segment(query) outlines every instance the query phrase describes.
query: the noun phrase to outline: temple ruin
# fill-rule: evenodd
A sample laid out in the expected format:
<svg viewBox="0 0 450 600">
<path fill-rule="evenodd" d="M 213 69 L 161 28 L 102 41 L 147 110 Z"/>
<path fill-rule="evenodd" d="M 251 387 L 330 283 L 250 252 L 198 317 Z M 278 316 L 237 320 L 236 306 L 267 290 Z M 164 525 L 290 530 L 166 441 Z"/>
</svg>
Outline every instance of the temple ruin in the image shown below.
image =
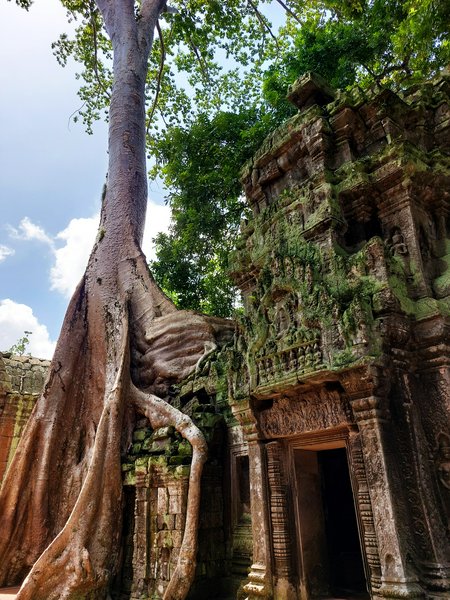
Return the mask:
<svg viewBox="0 0 450 600">
<path fill-rule="evenodd" d="M 234 342 L 210 353 L 185 382 L 171 390 L 172 403 L 193 417 L 209 441 L 209 458 L 203 475 L 197 575 L 190 599 L 305 600 L 336 598 L 359 599 L 444 599 L 450 597 L 449 519 L 450 507 L 450 75 L 445 75 L 397 94 L 389 90 L 340 92 L 330 88 L 320 77 L 310 74 L 294 84 L 288 96 L 299 112 L 275 131 L 242 171 L 242 182 L 252 215 L 242 222 L 240 240 L 231 261 L 233 278 L 243 295 L 243 310 L 237 320 Z M 176 561 L 183 533 L 191 447 L 171 427 L 152 431 L 146 419 L 139 420 L 133 435 L 133 442 L 122 462 L 125 491 L 122 567 L 115 585 L 117 599 L 161 598 Z M 0 357 L 0 477 L 16 444 L 42 381 L 43 362 L 5 356 Z"/>
</svg>

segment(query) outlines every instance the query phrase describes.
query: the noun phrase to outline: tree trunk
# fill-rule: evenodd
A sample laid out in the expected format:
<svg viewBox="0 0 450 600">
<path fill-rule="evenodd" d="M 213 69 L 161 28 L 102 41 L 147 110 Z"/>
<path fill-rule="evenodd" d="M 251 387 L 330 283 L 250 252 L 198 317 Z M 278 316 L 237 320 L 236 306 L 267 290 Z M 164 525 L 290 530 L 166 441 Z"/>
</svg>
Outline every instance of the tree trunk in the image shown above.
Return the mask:
<svg viewBox="0 0 450 600">
<path fill-rule="evenodd" d="M 164 399 L 169 385 L 182 379 L 190 373 L 206 350 L 230 325 L 225 321 L 176 310 L 173 304 L 155 285 L 140 248 L 147 201 L 145 153 L 145 79 L 153 29 L 164 2 L 157 0 L 143 1 L 140 19 L 135 19 L 133 2 L 129 0 L 98 0 L 114 50 L 114 80 L 110 111 L 108 184 L 102 207 L 99 232 L 84 276 L 69 305 L 43 394 L 37 403 L 4 481 L 0 496 L 0 585 L 17 584 L 28 574 L 17 596 L 17 600 L 90 599 L 107 597 L 109 583 L 118 566 L 123 502 L 122 497 L 121 454 L 127 447 L 137 411 L 147 416 L 153 428 L 172 423 L 191 443 L 193 447 L 186 528 L 178 564 L 165 596 L 165 600 L 183 600 L 194 577 L 201 473 L 207 450 L 203 436 L 190 419 L 169 405 Z"/>
</svg>

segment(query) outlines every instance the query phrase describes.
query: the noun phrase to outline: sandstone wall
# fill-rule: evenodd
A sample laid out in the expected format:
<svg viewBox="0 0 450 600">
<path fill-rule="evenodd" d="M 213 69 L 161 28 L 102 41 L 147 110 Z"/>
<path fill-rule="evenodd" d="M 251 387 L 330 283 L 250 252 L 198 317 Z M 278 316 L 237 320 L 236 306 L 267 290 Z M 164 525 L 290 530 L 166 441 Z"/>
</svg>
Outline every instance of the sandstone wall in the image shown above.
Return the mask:
<svg viewBox="0 0 450 600">
<path fill-rule="evenodd" d="M 26 356 L 13 356 L 9 353 L 0 353 L 0 483 L 17 447 L 18 442 L 36 401 L 42 391 L 49 366 L 49 361 Z"/>
</svg>

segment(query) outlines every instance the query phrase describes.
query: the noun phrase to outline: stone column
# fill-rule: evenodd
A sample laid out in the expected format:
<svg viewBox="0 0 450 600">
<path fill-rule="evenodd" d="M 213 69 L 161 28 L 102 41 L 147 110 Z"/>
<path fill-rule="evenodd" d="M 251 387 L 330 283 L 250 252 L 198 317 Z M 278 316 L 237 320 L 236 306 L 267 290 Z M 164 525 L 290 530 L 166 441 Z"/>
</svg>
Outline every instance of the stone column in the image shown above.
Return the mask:
<svg viewBox="0 0 450 600">
<path fill-rule="evenodd" d="M 410 456 L 409 471 L 405 478 L 409 488 L 409 497 L 415 537 L 415 543 L 420 558 L 421 578 L 427 588 L 450 596 L 450 551 L 448 537 L 445 533 L 450 525 L 450 401 L 450 370 L 447 357 L 433 356 L 434 348 L 431 348 L 427 359 L 426 352 L 421 362 L 421 370 L 418 378 L 406 371 L 398 371 L 398 377 L 402 383 L 403 399 L 402 412 L 403 426 Z"/>
<path fill-rule="evenodd" d="M 253 560 L 248 577 L 248 583 L 243 587 L 246 594 L 246 600 L 268 600 L 272 598 L 272 577 L 270 543 L 270 525 L 266 481 L 266 461 L 264 444 L 258 438 L 258 432 L 256 426 L 256 421 L 247 399 L 232 404 L 232 412 L 243 428 L 244 436 L 248 443 L 248 448 L 250 484 L 250 496 L 253 545 Z"/>
<path fill-rule="evenodd" d="M 148 549 L 149 542 L 147 536 L 150 529 L 149 519 L 150 515 L 150 509 L 149 505 L 150 497 L 149 483 L 147 473 L 147 465 L 141 464 L 136 469 L 136 480 L 135 487 L 136 491 L 135 508 L 135 519 L 134 538 L 133 542 L 134 548 L 132 563 L 133 567 L 133 582 L 130 600 L 138 600 L 147 596 L 149 562 Z"/>
<path fill-rule="evenodd" d="M 402 519 L 407 517 L 401 514 L 399 499 L 396 495 L 395 479 L 396 467 L 396 457 L 390 453 L 387 435 L 388 413 L 383 406 L 383 399 L 375 395 L 350 399 L 356 423 L 359 428 L 366 472 L 369 485 L 369 491 L 381 565 L 381 586 L 377 593 L 384 598 L 423 598 L 424 594 L 415 575 L 407 563 L 407 540 Z"/>
<path fill-rule="evenodd" d="M 381 567 L 378 549 L 377 539 L 374 524 L 374 518 L 370 498 L 370 494 L 364 462 L 364 456 L 361 445 L 360 434 L 350 435 L 348 441 L 348 454 L 351 476 L 354 483 L 354 490 L 355 500 L 361 531 L 361 541 L 364 546 L 365 552 L 365 562 L 366 574 L 373 598 L 378 598 L 378 592 L 381 586 Z"/>
<path fill-rule="evenodd" d="M 292 526 L 289 522 L 289 514 L 287 502 L 286 487 L 284 481 L 282 459 L 282 450 L 280 442 L 275 441 L 266 444 L 270 502 L 270 509 L 272 528 L 272 539 L 274 559 L 275 583 L 274 598 L 281 600 L 295 600 L 297 596 L 292 580 L 293 576 L 292 569 L 292 549 L 291 536 Z"/>
</svg>

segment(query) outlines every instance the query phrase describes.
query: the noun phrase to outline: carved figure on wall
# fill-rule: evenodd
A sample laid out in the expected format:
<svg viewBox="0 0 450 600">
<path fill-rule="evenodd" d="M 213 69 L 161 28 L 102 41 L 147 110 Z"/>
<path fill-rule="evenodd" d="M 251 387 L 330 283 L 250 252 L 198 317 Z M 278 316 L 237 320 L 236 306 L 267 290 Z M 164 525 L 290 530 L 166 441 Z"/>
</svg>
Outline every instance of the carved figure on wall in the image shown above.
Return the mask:
<svg viewBox="0 0 450 600">
<path fill-rule="evenodd" d="M 289 327 L 290 321 L 288 312 L 285 306 L 278 306 L 276 309 L 274 323 L 278 339 L 285 334 Z"/>
<path fill-rule="evenodd" d="M 395 227 L 392 232 L 391 236 L 390 247 L 391 251 L 394 256 L 408 256 L 409 252 L 408 248 L 405 242 L 405 239 L 399 227 Z"/>
<path fill-rule="evenodd" d="M 448 490 L 450 490 L 450 437 L 444 433 L 440 433 L 438 437 L 437 456 L 437 469 L 438 477 L 440 484 Z"/>
</svg>

